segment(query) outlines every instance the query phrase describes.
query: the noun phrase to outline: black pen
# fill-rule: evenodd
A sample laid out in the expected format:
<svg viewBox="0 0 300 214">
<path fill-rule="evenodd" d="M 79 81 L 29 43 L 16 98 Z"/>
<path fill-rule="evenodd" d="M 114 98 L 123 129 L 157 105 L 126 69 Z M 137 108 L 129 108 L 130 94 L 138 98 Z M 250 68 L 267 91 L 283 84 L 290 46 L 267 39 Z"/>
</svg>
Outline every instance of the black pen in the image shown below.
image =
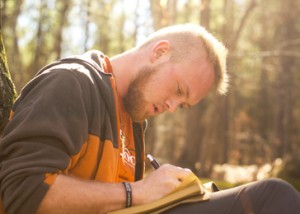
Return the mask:
<svg viewBox="0 0 300 214">
<path fill-rule="evenodd" d="M 147 158 L 148 158 L 151 164 L 154 168 L 154 169 L 158 169 L 160 166 L 160 165 L 156 159 L 150 154 L 147 154 Z"/>
</svg>

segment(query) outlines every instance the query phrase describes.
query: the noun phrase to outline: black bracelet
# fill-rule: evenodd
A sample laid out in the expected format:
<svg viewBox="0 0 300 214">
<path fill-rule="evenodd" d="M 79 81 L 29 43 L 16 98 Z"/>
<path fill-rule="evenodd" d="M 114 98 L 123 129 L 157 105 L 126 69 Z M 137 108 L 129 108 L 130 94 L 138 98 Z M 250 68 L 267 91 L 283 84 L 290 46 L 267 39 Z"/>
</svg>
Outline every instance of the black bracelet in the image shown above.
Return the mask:
<svg viewBox="0 0 300 214">
<path fill-rule="evenodd" d="M 126 198 L 126 208 L 131 207 L 132 205 L 132 189 L 130 183 L 126 182 L 123 182 L 124 188 L 125 186 Z"/>
</svg>

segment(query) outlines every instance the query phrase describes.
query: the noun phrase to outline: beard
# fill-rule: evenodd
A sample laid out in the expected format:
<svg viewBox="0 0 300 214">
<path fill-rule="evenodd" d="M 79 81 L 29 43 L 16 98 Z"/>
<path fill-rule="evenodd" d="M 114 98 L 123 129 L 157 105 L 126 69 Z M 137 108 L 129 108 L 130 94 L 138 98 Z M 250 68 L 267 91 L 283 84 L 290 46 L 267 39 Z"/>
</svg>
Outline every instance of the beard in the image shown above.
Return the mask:
<svg viewBox="0 0 300 214">
<path fill-rule="evenodd" d="M 149 67 L 143 67 L 138 73 L 136 77 L 129 85 L 127 93 L 123 98 L 123 101 L 125 109 L 129 114 L 134 122 L 140 122 L 144 121 L 148 116 L 149 118 L 149 114 L 146 110 L 146 105 L 147 101 L 145 99 L 144 92 L 148 83 L 153 75 L 155 74 L 157 70 L 153 68 Z"/>
</svg>

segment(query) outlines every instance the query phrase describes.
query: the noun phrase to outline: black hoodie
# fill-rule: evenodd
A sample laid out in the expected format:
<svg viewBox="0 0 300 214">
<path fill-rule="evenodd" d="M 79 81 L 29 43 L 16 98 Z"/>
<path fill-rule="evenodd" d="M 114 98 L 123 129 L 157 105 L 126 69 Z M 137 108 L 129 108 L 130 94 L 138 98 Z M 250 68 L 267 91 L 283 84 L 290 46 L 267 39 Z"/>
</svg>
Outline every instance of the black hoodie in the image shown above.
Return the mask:
<svg viewBox="0 0 300 214">
<path fill-rule="evenodd" d="M 122 167 L 120 153 L 120 123 L 118 115 L 118 100 L 113 75 L 107 71 L 108 58 L 98 51 L 90 51 L 82 55 L 66 58 L 53 63 L 43 68 L 23 89 L 13 108 L 10 121 L 4 131 L 0 144 L 0 187 L 2 199 L 2 204 L 7 213 L 23 213 L 30 214 L 36 212 L 41 201 L 58 174 L 62 173 L 88 179 L 110 182 L 119 182 L 123 180 L 134 181 L 142 178 L 144 169 L 144 151 L 143 132 L 141 124 L 134 124 L 133 133 L 136 152 L 136 160 L 135 171 L 126 178 L 120 179 L 120 172 Z"/>
</svg>

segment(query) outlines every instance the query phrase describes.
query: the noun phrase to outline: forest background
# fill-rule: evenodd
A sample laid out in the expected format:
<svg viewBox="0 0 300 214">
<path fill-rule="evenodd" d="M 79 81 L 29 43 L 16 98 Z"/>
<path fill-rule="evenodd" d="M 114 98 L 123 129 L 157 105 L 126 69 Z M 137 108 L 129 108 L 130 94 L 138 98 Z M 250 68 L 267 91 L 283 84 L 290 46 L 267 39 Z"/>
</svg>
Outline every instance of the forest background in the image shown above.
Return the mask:
<svg viewBox="0 0 300 214">
<path fill-rule="evenodd" d="M 192 169 L 197 175 L 214 179 L 224 179 L 233 183 L 238 183 L 273 176 L 284 178 L 300 189 L 300 118 L 300 23 L 299 19 L 300 9 L 300 1 L 288 0 L 146 0 L 1 0 L 1 35 L 4 41 L 1 45 L 2 61 L 5 49 L 7 64 L 0 64 L 9 69 L 5 71 L 1 67 L 1 130 L 9 114 L 3 113 L 3 109 L 9 109 L 7 101 L 11 100 L 13 93 L 7 93 L 13 84 L 4 84 L 3 77 L 10 77 L 15 86 L 15 95 L 19 94 L 22 87 L 46 64 L 63 57 L 82 53 L 91 49 L 97 49 L 110 56 L 120 53 L 136 45 L 152 32 L 164 26 L 187 22 L 201 24 L 229 48 L 228 69 L 230 76 L 230 88 L 226 96 L 211 94 L 199 104 L 188 110 L 179 110 L 174 114 L 166 113 L 150 120 L 146 136 L 147 146 L 146 151 L 156 155 L 163 164 L 167 162 Z"/>
</svg>

